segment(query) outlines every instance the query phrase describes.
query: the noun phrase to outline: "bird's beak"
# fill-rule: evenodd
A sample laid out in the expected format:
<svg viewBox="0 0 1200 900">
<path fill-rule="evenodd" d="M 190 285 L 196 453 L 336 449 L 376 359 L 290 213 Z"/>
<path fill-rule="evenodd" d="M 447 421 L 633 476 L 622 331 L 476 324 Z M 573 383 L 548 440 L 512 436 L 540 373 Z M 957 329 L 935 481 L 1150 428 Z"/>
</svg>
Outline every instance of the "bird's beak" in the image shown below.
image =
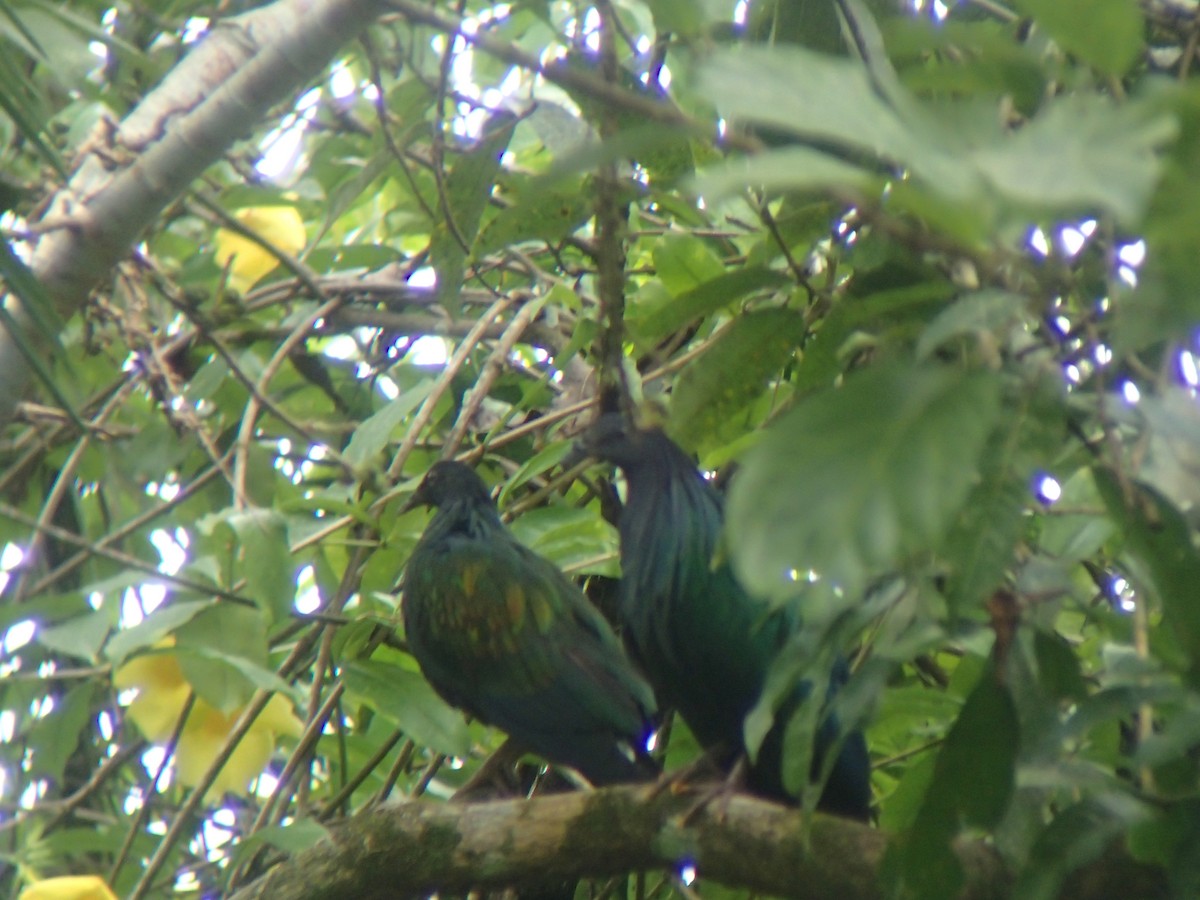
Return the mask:
<svg viewBox="0 0 1200 900">
<path fill-rule="evenodd" d="M 422 490 L 423 484 L 418 487 L 399 510 L 399 515 L 403 515 L 419 507 L 428 505 L 426 501 Z"/>
</svg>

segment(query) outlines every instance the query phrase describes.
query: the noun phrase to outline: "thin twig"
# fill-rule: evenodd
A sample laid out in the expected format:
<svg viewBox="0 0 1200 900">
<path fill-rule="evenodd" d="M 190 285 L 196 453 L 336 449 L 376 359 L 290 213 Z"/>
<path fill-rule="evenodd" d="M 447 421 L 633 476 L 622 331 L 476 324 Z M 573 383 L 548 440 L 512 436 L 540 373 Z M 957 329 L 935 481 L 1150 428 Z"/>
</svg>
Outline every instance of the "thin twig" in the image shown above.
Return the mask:
<svg viewBox="0 0 1200 900">
<path fill-rule="evenodd" d="M 505 367 L 505 363 L 515 346 L 542 308 L 542 302 L 531 301 L 524 304 L 513 317 L 486 361 L 481 372 L 474 385 L 464 398 L 458 417 L 444 443 L 441 456 L 444 460 L 452 457 L 457 451 L 475 415 Z"/>
<path fill-rule="evenodd" d="M 303 320 L 288 338 L 284 340 L 265 366 L 254 391 L 248 399 L 235 445 L 234 472 L 234 505 L 242 509 L 247 503 L 246 486 L 250 445 L 254 436 L 257 417 L 261 407 L 257 398 L 266 394 L 267 387 L 277 371 L 293 350 L 308 337 L 315 323 L 338 309 L 345 302 L 340 297 L 325 302 Z"/>
<path fill-rule="evenodd" d="M 103 557 L 119 563 L 125 567 L 150 574 L 157 580 L 202 595 L 212 596 L 242 605 L 257 606 L 252 600 L 213 584 L 199 582 L 180 576 L 163 572 L 157 564 L 146 562 L 130 554 L 101 546 L 67 530 L 51 524 L 38 526 L 36 520 L 8 504 L 0 503 L 0 515 L 61 541 L 86 548 L 91 555 Z"/>
<path fill-rule="evenodd" d="M 481 51 L 512 65 L 529 70 L 562 87 L 584 93 L 599 102 L 642 117 L 648 121 L 674 126 L 688 133 L 706 137 L 718 144 L 750 152 L 762 150 L 762 143 L 754 138 L 734 133 L 719 135 L 714 124 L 693 119 L 666 100 L 652 100 L 599 78 L 592 74 L 572 67 L 547 63 L 509 43 L 495 38 L 481 30 L 472 34 L 464 32 L 460 22 L 444 16 L 431 8 L 409 0 L 391 0 L 389 5 L 411 22 L 426 25 L 442 32 L 456 35 Z"/>
<path fill-rule="evenodd" d="M 359 769 L 326 804 L 323 810 L 315 816 L 320 821 L 325 821 L 332 817 L 338 810 L 367 779 L 400 741 L 404 739 L 405 731 L 398 729 L 385 739 L 371 756 L 361 765 Z M 415 746 L 410 739 L 407 746 L 410 755 Z"/>
<path fill-rule="evenodd" d="M 415 448 L 421 433 L 429 424 L 437 403 L 449 388 L 454 377 L 461 369 L 490 324 L 512 305 L 513 299 L 503 296 L 495 302 L 478 320 L 451 357 L 428 396 L 412 419 L 407 432 L 388 467 L 387 476 L 392 483 L 398 480 L 410 454 Z M 393 489 L 372 504 L 371 511 L 374 515 L 388 502 L 400 492 Z"/>
</svg>

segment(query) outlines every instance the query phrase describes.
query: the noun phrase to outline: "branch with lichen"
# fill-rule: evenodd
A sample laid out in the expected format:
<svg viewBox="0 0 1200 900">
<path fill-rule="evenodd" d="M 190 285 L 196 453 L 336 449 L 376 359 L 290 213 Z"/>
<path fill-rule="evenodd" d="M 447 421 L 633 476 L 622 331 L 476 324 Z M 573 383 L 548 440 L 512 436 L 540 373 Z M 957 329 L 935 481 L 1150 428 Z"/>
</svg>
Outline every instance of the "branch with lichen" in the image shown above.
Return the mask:
<svg viewBox="0 0 1200 900">
<path fill-rule="evenodd" d="M 410 802 L 357 816 L 335 830 L 331 838 L 281 864 L 233 896 L 233 900 L 312 900 L 335 897 L 384 898 L 559 884 L 568 879 L 616 877 L 643 870 L 678 875 L 686 865 L 707 879 L 772 895 L 820 900 L 878 900 L 885 895 L 878 873 L 890 839 L 882 832 L 855 822 L 818 814 L 807 823 L 799 811 L 745 796 L 734 796 L 726 807 L 714 802 L 688 816 L 696 797 L 642 786 L 626 786 L 594 791 L 472 804 Z M 1138 864 L 1121 852 L 1113 852 L 1070 878 L 1059 896 L 1079 900 L 1116 896 L 1162 896 L 1162 872 Z M 955 847 L 967 879 L 960 897 L 972 900 L 1010 896 L 1012 876 L 993 849 L 973 840 Z"/>
</svg>

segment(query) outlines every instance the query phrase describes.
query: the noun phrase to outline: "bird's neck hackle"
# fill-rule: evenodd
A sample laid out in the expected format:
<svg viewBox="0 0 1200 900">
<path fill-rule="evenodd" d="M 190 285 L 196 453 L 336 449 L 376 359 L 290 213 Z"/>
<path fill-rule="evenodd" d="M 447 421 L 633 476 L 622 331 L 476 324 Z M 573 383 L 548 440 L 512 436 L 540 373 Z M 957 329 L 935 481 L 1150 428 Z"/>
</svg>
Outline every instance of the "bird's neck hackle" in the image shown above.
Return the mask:
<svg viewBox="0 0 1200 900">
<path fill-rule="evenodd" d="M 722 515 L 720 497 L 683 450 L 661 433 L 649 433 L 636 463 L 623 468 L 628 485 L 627 503 L 620 527 L 623 545 L 655 548 L 653 552 L 634 554 L 647 570 L 635 575 L 635 579 L 664 591 L 707 574 L 721 529 Z"/>
<path fill-rule="evenodd" d="M 468 537 L 481 538 L 503 527 L 497 508 L 490 500 L 483 502 L 476 498 L 464 495 L 446 500 L 441 504 L 429 526 L 427 532 L 437 536 L 452 534 L 460 534 Z"/>
</svg>

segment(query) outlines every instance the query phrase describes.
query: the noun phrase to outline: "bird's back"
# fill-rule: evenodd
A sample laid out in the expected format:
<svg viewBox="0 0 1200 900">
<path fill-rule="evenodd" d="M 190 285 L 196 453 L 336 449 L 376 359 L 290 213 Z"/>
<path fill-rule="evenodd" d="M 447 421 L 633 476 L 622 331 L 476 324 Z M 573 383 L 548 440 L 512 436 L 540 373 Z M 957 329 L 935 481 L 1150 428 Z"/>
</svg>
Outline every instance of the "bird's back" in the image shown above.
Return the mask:
<svg viewBox="0 0 1200 900">
<path fill-rule="evenodd" d="M 615 454 L 628 482 L 628 498 L 620 522 L 623 577 L 621 609 L 628 644 L 665 704 L 677 708 L 703 746 L 724 748 L 731 757 L 742 748 L 744 719 L 761 696 L 771 666 L 800 624 L 792 607 L 774 609 L 745 591 L 727 564 L 718 560 L 723 517 L 721 498 L 684 453 L 659 431 L 642 431 L 631 437 L 637 445 Z M 847 734 L 822 796 L 821 807 L 859 818 L 867 817 L 870 799 L 869 758 L 861 732 Z M 792 800 L 782 783 L 783 738 L 788 719 L 809 694 L 811 686 L 803 682 L 781 703 L 776 719 L 748 773 L 748 786 L 758 793 L 781 800 Z M 838 723 L 827 717 L 816 738 L 818 756 L 837 739 Z M 831 693 L 845 680 L 845 663 L 840 660 L 830 680 Z"/>
</svg>

